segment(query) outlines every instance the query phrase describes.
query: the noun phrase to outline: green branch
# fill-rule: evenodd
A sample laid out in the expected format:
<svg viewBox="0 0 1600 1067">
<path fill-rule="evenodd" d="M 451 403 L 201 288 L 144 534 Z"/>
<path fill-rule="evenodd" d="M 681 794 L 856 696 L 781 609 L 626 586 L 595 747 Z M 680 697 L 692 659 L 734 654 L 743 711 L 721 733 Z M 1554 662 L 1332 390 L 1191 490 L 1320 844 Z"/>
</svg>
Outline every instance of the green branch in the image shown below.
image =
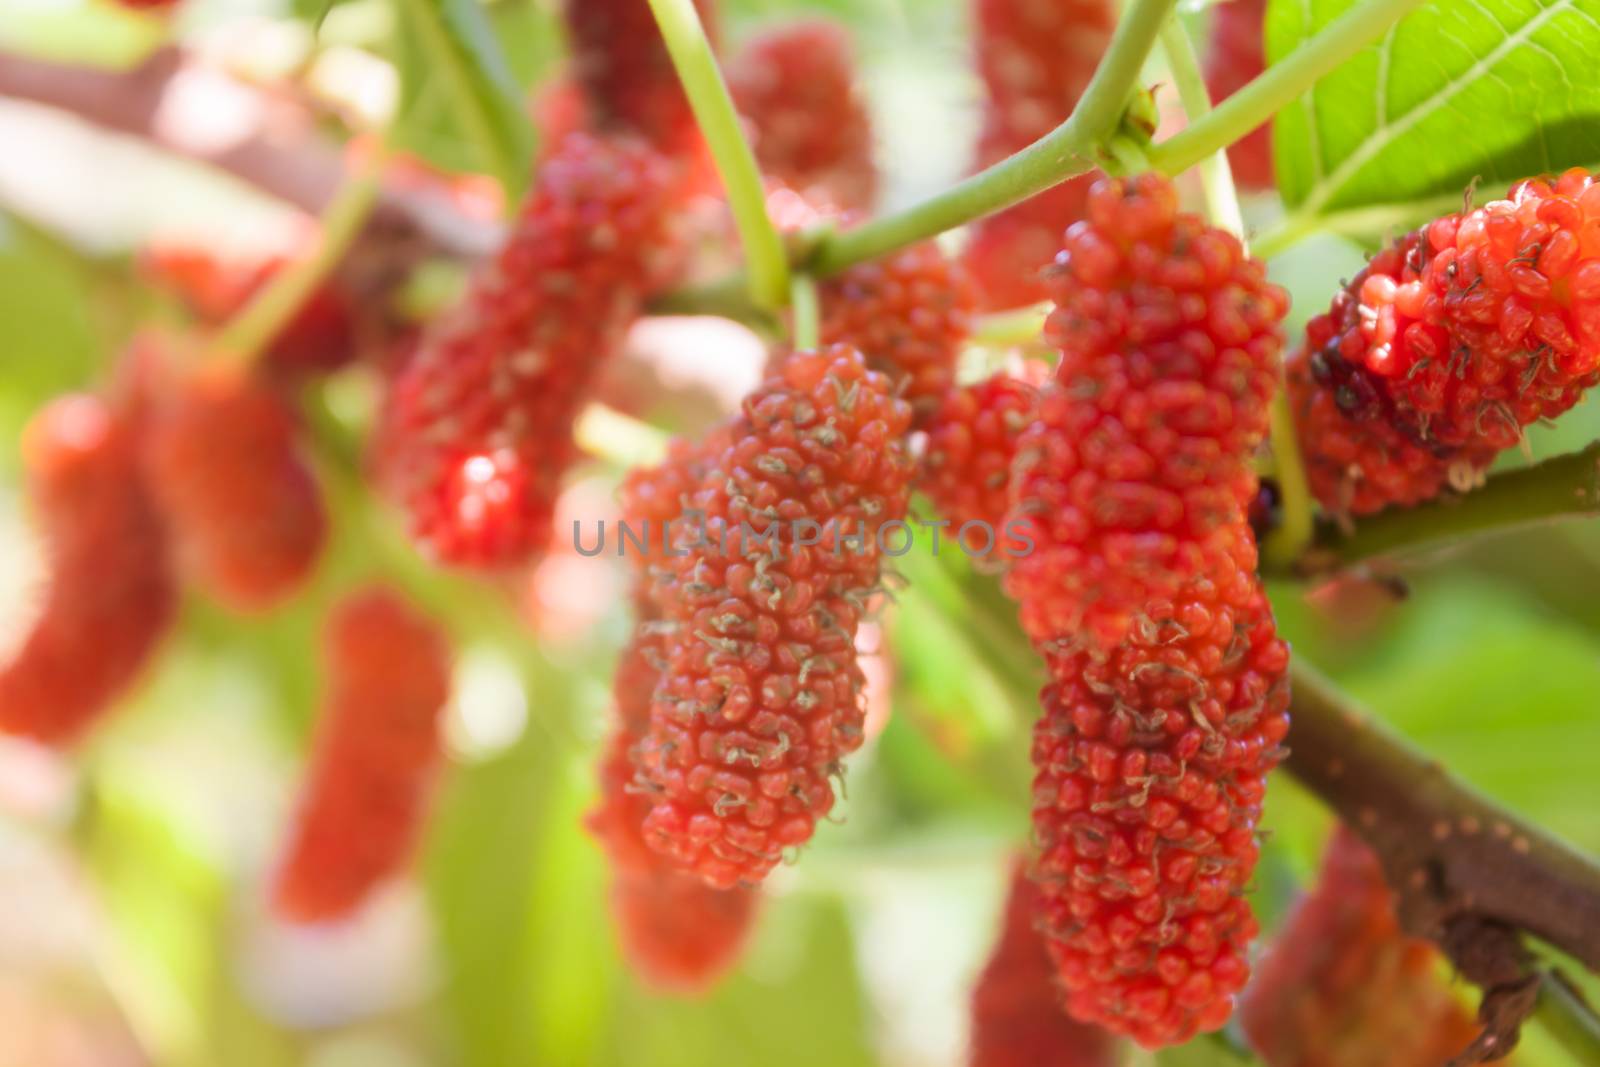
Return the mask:
<svg viewBox="0 0 1600 1067">
<path fill-rule="evenodd" d="M 782 239 L 767 214 L 764 187 L 754 154 L 744 136 L 734 105 L 692 0 L 649 0 L 669 53 L 725 187 L 745 255 L 751 296 L 761 308 L 782 307 L 788 300 L 788 258 Z"/>
<path fill-rule="evenodd" d="M 1196 124 L 1212 112 L 1212 104 L 1201 67 L 1190 37 L 1180 19 L 1176 16 L 1168 21 L 1161 34 L 1162 46 L 1189 125 Z M 1214 224 L 1244 240 L 1244 225 L 1238 197 L 1226 152 L 1218 149 L 1200 161 L 1199 168 L 1209 216 Z"/>
<path fill-rule="evenodd" d="M 793 275 L 791 290 L 793 346 L 797 349 L 815 349 L 820 342 L 820 308 L 816 283 L 810 275 L 803 273 Z"/>
<path fill-rule="evenodd" d="M 1460 495 L 1445 496 L 1418 507 L 1385 511 L 1363 519 L 1350 526 L 1330 521 L 1319 524 L 1314 541 L 1293 566 L 1299 573 L 1315 575 L 1381 556 L 1414 552 L 1471 536 L 1519 528 L 1558 518 L 1600 515 L 1600 441 L 1582 450 L 1519 469 L 1490 476 L 1483 488 Z"/>
<path fill-rule="evenodd" d="M 904 211 L 872 221 L 822 240 L 808 264 L 817 275 L 828 275 L 998 211 L 1098 166 L 1101 152 L 1120 125 L 1126 105 L 1157 36 L 1176 0 L 1132 0 L 1122 17 L 1104 57 L 1070 118 L 1037 142 L 947 190 Z"/>
<path fill-rule="evenodd" d="M 1362 0 L 1222 103 L 1210 115 L 1152 149 L 1151 162 L 1169 175 L 1180 173 L 1211 154 L 1243 138 L 1326 75 L 1369 45 L 1407 14 L 1423 4 L 1424 0 Z"/>
</svg>

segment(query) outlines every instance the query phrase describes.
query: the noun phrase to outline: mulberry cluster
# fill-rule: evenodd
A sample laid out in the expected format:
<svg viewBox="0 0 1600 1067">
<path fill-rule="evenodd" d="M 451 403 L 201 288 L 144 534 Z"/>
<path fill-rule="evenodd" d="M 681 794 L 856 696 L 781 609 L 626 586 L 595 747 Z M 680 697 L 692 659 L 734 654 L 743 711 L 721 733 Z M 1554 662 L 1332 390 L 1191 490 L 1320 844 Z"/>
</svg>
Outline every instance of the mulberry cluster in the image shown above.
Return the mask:
<svg viewBox="0 0 1600 1067">
<path fill-rule="evenodd" d="M 835 801 L 830 778 L 842 772 L 841 759 L 862 743 L 862 675 L 853 645 L 859 623 L 881 582 L 881 531 L 905 516 L 912 466 L 903 444 L 911 410 L 855 349 L 836 346 L 792 354 L 745 402 L 742 416 L 688 500 L 685 514 L 700 520 L 677 540 L 684 557 L 668 559 L 655 571 L 655 592 L 668 632 L 661 680 L 653 696 L 648 734 L 638 751 L 640 781 L 654 795 L 643 833 L 651 847 L 716 888 L 757 883 L 780 861 L 783 849 L 803 844 Z"/>
<path fill-rule="evenodd" d="M 297 591 L 313 570 L 326 538 L 327 520 L 319 488 L 298 446 L 292 412 L 277 393 L 232 368 L 201 371 L 180 382 L 158 402 L 149 435 L 148 462 L 152 490 L 171 524 L 179 561 L 211 594 L 238 611 L 269 609 Z"/>
<path fill-rule="evenodd" d="M 1443 979 L 1440 955 L 1428 942 L 1408 936 L 1399 928 L 1392 896 L 1373 853 L 1350 831 L 1341 827 L 1329 841 L 1316 887 L 1290 914 L 1241 1001 L 1240 1018 L 1247 1037 L 1269 1067 L 1354 1067 L 1376 1063 L 1427 1064 L 1450 1062 L 1476 1038 L 1478 1029 Z"/>
<path fill-rule="evenodd" d="M 1276 636 L 1269 605 L 1255 573 L 1256 551 L 1246 512 L 1258 489 L 1249 461 L 1265 435 L 1286 300 L 1231 236 L 1177 211 L 1176 193 L 1163 177 L 1097 182 L 1088 204 L 1089 218 L 1071 227 L 1051 285 L 1057 303 L 1045 330 L 1063 357 L 1019 446 L 1013 516 L 1029 524 L 1038 551 L 1015 562 L 1005 582 L 1052 673 L 1034 740 L 1034 822 L 1042 928 L 1072 1015 L 1157 1047 L 1221 1026 L 1248 974 L 1245 950 L 1256 925 L 1241 895 L 1253 869 L 1264 780 L 1287 731 L 1287 648 Z"/>
<path fill-rule="evenodd" d="M 1308 328 L 1306 344 L 1291 367 L 1291 385 L 1313 487 L 1325 507 L 1358 514 L 1428 499 L 1446 484 L 1469 488 L 1501 450 L 1521 442 L 1524 426 L 1566 412 L 1600 377 L 1600 190 L 1587 172 L 1574 169 L 1552 182 L 1536 179 L 1517 183 L 1503 200 L 1438 219 L 1381 252 Z"/>
<path fill-rule="evenodd" d="M 1113 1067 L 1121 1061 L 1117 1041 L 1104 1029 L 1072 1020 L 1060 1011 L 1052 962 L 1034 925 L 1038 892 L 1028 878 L 1024 865 L 1018 862 L 1013 874 L 999 937 L 972 994 L 969 1067 Z"/>
<path fill-rule="evenodd" d="M 678 160 L 700 153 L 701 139 L 689 102 L 683 92 L 648 0 L 566 0 L 563 8 L 573 72 L 600 131 L 638 135 L 660 152 Z M 707 31 L 714 36 L 716 20 L 713 0 L 694 0 Z"/>
<path fill-rule="evenodd" d="M 910 404 L 919 421 L 927 416 L 953 385 L 957 358 L 971 333 L 977 298 L 966 269 L 946 256 L 934 241 L 915 244 L 885 257 L 853 267 L 822 285 L 820 335 L 824 344 L 848 344 L 864 353 L 873 369 L 888 375 Z"/>
<path fill-rule="evenodd" d="M 335 920 L 355 910 L 378 883 L 396 872 L 406 861 L 425 815 L 427 796 L 439 755 L 438 718 L 449 696 L 450 658 L 445 636 L 397 595 L 375 587 L 352 595 L 335 609 L 328 621 L 324 643 L 328 686 L 313 765 L 301 798 L 296 826 L 274 886 L 274 904 L 279 914 L 295 923 Z"/>
<path fill-rule="evenodd" d="M 391 387 L 378 454 L 381 481 L 410 514 L 413 536 L 442 562 L 490 568 L 521 563 L 548 545 L 554 500 L 563 474 L 577 453 L 570 430 L 604 362 L 617 348 L 648 294 L 671 277 L 684 252 L 672 211 L 676 199 L 674 168 L 659 155 L 631 141 L 602 141 L 575 133 L 545 163 L 500 254 L 477 273 L 462 303 L 432 327 Z"/>
<path fill-rule="evenodd" d="M 1213 7 L 1209 46 L 1205 71 L 1208 90 L 1214 101 L 1221 101 L 1242 88 L 1263 71 L 1265 66 L 1264 21 L 1267 0 L 1227 0 Z M 1246 189 L 1270 189 L 1275 183 L 1270 124 L 1263 124 L 1229 147 L 1228 154 L 1233 176 L 1240 187 Z"/>
<path fill-rule="evenodd" d="M 59 398 L 35 415 L 23 434 L 22 449 L 30 493 L 48 557 L 50 580 L 35 624 L 11 660 L 0 667 L 0 730 L 53 745 L 74 739 L 134 681 L 175 617 L 178 590 L 168 564 L 166 530 L 146 490 L 139 459 L 141 428 L 122 409 L 88 394 Z"/>
<path fill-rule="evenodd" d="M 877 196 L 878 174 L 874 161 L 871 117 L 857 87 L 855 58 L 847 29 L 825 19 L 809 19 L 769 31 L 749 41 L 727 66 L 729 87 L 738 110 L 753 129 L 753 146 L 762 171 L 769 178 L 802 195 L 849 212 L 869 210 Z"/>
<path fill-rule="evenodd" d="M 977 163 L 988 166 L 1038 140 L 1070 115 L 1106 49 L 1116 21 L 1115 5 L 1107 0 L 974 0 L 977 66 L 988 93 Z M 1085 175 L 1060 184 L 975 225 L 964 260 L 977 281 L 985 308 L 1014 307 L 1043 300 L 1047 294 L 1041 274 L 1059 248 L 1062 231 L 1081 217 L 1092 177 Z"/>
<path fill-rule="evenodd" d="M 969 522 L 981 522 L 996 530 L 1001 529 L 1010 507 L 1011 473 L 1023 432 L 1030 425 L 1038 393 L 1046 374 L 1043 363 L 1030 362 L 1020 375 L 997 374 L 976 383 L 950 389 L 925 425 L 927 440 L 919 473 L 919 488 L 928 495 L 939 514 L 950 520 L 957 529 Z"/>
</svg>

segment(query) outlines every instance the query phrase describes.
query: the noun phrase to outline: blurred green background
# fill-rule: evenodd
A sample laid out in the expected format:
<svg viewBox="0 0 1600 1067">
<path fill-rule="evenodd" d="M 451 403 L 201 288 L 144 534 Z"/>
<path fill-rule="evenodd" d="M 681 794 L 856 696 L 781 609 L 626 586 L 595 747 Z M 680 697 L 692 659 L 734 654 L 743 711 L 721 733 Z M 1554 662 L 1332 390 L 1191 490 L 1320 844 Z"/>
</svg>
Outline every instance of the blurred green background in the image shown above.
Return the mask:
<svg viewBox="0 0 1600 1067">
<path fill-rule="evenodd" d="M 967 990 L 988 949 L 1009 855 L 1026 834 L 1026 748 L 1035 679 L 972 636 L 952 577 L 908 562 L 913 587 L 884 615 L 876 674 L 890 703 L 887 724 L 852 763 L 842 823 L 824 827 L 799 864 L 776 874 L 755 940 L 737 972 L 703 1001 L 652 997 L 619 962 L 606 915 L 602 860 L 579 826 L 607 713 L 609 668 L 627 630 L 619 576 L 603 561 L 550 560 L 515 597 L 425 571 L 347 470 L 327 465 L 337 539 L 314 584 L 267 619 L 237 620 L 194 594 L 160 664 L 109 725 L 68 762 L 15 743 L 0 743 L 0 1067 L 136 1064 L 351 1067 L 578 1065 L 945 1065 L 962 1063 Z M 1356 579 L 1325 589 L 1274 588 L 1280 625 L 1294 645 L 1405 734 L 1493 796 L 1587 851 L 1600 851 L 1600 525 L 1576 522 L 1492 539 L 1408 563 L 1405 601 Z M 0 442 L 12 442 L 31 411 L 57 392 L 92 385 L 137 323 L 174 312 L 139 282 L 130 258 L 151 235 L 202 235 L 234 245 L 271 244 L 293 218 L 236 183 L 43 110 L 0 99 Z M 318 620 L 340 592 L 375 573 L 397 576 L 452 627 L 460 657 L 448 732 L 452 761 L 414 878 L 388 890 L 346 929 L 290 932 L 267 920 L 260 900 L 316 708 Z M 824 12 L 853 26 L 876 120 L 889 207 L 941 188 L 966 171 L 978 115 L 962 5 L 954 0 L 723 0 L 725 39 L 733 44 L 768 20 Z M 162 38 L 159 22 L 80 0 L 0 0 L 0 49 L 82 63 L 129 64 Z M 314 1 L 187 0 L 174 32 L 264 79 L 307 71 Z M 316 70 L 391 95 L 429 80 L 385 0 L 347 0 L 327 17 Z M 1274 787 L 1258 899 L 1268 928 L 1314 865 L 1327 815 L 1281 774 Z M 0 650 L 20 631 L 37 569 L 13 446 L 0 446 Z M 534 85 L 561 51 L 551 0 L 501 0 L 486 9 L 519 82 Z M 1301 320 L 1363 261 L 1360 247 L 1317 238 L 1273 261 Z M 397 142 L 446 168 L 473 166 L 446 113 L 416 107 L 399 126 Z M 316 399 L 335 425 L 357 434 L 370 414 L 373 380 L 358 368 L 330 382 Z M 1537 459 L 1600 437 L 1600 409 L 1591 403 L 1530 439 Z M 598 459 L 584 466 L 571 507 L 605 509 L 621 466 Z M 729 348 L 715 357 L 750 372 L 752 340 L 686 332 L 677 347 Z M 1535 1033 L 1519 1062 L 1567 1062 Z M 1180 1054 L 1185 1062 L 1230 1062 L 1216 1045 Z M 642 414 L 676 431 L 679 406 Z M 1252 218 L 1271 218 L 1272 203 L 1250 203 Z"/>
</svg>

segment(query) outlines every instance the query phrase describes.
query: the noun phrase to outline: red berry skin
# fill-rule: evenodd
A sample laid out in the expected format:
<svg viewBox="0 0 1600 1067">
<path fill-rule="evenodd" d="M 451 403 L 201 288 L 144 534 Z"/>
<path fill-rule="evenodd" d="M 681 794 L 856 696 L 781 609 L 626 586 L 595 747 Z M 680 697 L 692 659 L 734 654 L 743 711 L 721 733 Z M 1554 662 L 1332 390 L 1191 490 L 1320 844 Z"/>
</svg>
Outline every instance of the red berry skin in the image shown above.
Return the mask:
<svg viewBox="0 0 1600 1067">
<path fill-rule="evenodd" d="M 820 335 L 824 345 L 843 344 L 857 348 L 867 357 L 870 367 L 887 375 L 912 406 L 917 422 L 924 420 L 954 383 L 956 361 L 971 333 L 977 297 L 966 270 L 930 241 L 913 245 L 874 261 L 857 265 L 823 284 L 819 293 L 821 312 Z"/>
<path fill-rule="evenodd" d="M 997 374 L 974 384 L 950 389 L 925 426 L 927 441 L 919 471 L 919 487 L 932 501 L 938 513 L 957 529 L 969 522 L 983 523 L 997 531 L 1002 530 L 1010 505 L 1012 472 L 1022 434 L 1030 424 L 1039 388 L 1046 375 L 1043 363 L 1029 362 L 1021 375 Z"/>
<path fill-rule="evenodd" d="M 1265 66 L 1263 23 L 1267 0 L 1226 0 L 1214 6 L 1205 69 L 1207 85 L 1214 103 L 1226 99 L 1260 74 Z M 1263 124 L 1229 147 L 1228 154 L 1233 177 L 1240 188 L 1248 190 L 1270 189 L 1275 186 L 1270 124 Z"/>
<path fill-rule="evenodd" d="M 973 0 L 977 66 L 987 93 L 977 164 L 986 167 L 1035 142 L 1070 115 L 1105 50 L 1116 21 L 1116 4 L 1103 0 Z M 1046 299 L 1042 272 L 1060 246 L 1061 233 L 1082 215 L 1085 198 L 1094 178 L 1081 175 L 975 225 L 964 258 L 980 289 L 982 307 L 989 309 L 1016 307 Z"/>
<path fill-rule="evenodd" d="M 76 739 L 134 683 L 175 618 L 178 590 L 168 562 L 167 532 L 147 492 L 138 459 L 140 428 L 124 413 L 99 398 L 71 394 L 55 400 L 35 415 L 23 433 L 22 450 L 28 485 L 48 559 L 50 578 L 36 622 L 11 659 L 0 666 L 0 731 L 52 745 L 64 745 Z"/>
<path fill-rule="evenodd" d="M 1056 986 L 1053 964 L 1034 925 L 1038 894 L 1020 861 L 1014 870 L 998 940 L 974 988 L 971 1006 L 971 1030 L 968 1067 L 1113 1067 L 1121 1061 L 1119 1042 L 1106 1030 L 1072 1020 L 1063 1010 Z"/>
<path fill-rule="evenodd" d="M 565 0 L 563 7 L 573 74 L 586 93 L 591 115 L 599 132 L 636 134 L 665 155 L 684 160 L 701 152 L 701 136 L 647 0 Z M 695 0 L 695 6 L 712 40 L 716 38 L 716 12 L 713 0 Z"/>
<path fill-rule="evenodd" d="M 413 538 L 437 561 L 492 570 L 524 563 L 548 546 L 555 498 L 564 473 L 576 456 L 571 429 L 606 360 L 614 354 L 647 295 L 674 276 L 684 245 L 674 217 L 678 171 L 665 159 L 633 141 L 603 141 L 581 134 L 569 136 L 544 164 L 507 241 L 495 259 L 478 271 L 461 303 L 431 328 L 391 387 L 377 450 L 380 481 L 409 514 Z"/>
<path fill-rule="evenodd" d="M 1393 893 L 1387 888 L 1375 856 L 1353 833 L 1341 826 L 1329 841 L 1316 885 L 1295 907 L 1268 949 L 1241 1001 L 1239 1015 L 1245 1033 L 1268 1067 L 1367 1067 L 1372 1064 L 1435 1064 L 1450 1062 L 1477 1036 L 1478 1028 L 1444 980 L 1441 956 L 1428 942 L 1405 935 L 1397 920 Z"/>
<path fill-rule="evenodd" d="M 684 512 L 703 516 L 703 538 L 688 530 L 674 542 L 682 555 L 660 569 L 656 593 L 672 628 L 665 647 L 665 670 L 652 702 L 649 734 L 639 750 L 642 780 L 657 796 L 644 826 L 646 841 L 679 867 L 720 888 L 759 883 L 788 849 L 805 843 L 834 803 L 831 779 L 863 738 L 863 677 L 853 645 L 860 619 L 881 584 L 880 532 L 887 524 L 904 521 L 913 466 L 903 444 L 911 409 L 854 348 L 835 346 L 792 354 L 745 402 L 741 418 Z M 775 537 L 775 547 L 741 533 L 741 522 L 754 534 Z"/>
<path fill-rule="evenodd" d="M 269 610 L 297 592 L 312 573 L 326 541 L 327 518 L 318 484 L 297 444 L 295 419 L 278 392 L 230 368 L 201 370 L 175 385 L 171 396 L 158 399 L 147 446 L 147 466 L 153 492 L 169 522 L 180 564 L 211 594 L 234 610 L 248 612 Z"/>
<path fill-rule="evenodd" d="M 377 586 L 354 593 L 335 607 L 326 625 L 324 653 L 328 682 L 316 748 L 301 796 L 297 818 L 272 890 L 275 912 L 286 920 L 303 924 L 336 920 L 354 912 L 379 883 L 397 873 L 406 863 L 425 818 L 429 793 L 440 757 L 438 720 L 450 690 L 450 654 L 446 638 L 433 623 L 393 592 Z"/>
<path fill-rule="evenodd" d="M 873 157 L 873 134 L 870 113 L 857 85 L 856 62 L 848 30 L 836 22 L 815 17 L 776 28 L 751 39 L 727 65 L 727 81 L 737 109 L 753 129 L 752 144 L 763 175 L 810 199 L 835 206 L 843 212 L 865 212 L 875 204 L 879 177 Z"/>
<path fill-rule="evenodd" d="M 1238 558 L 1246 572 L 1253 567 L 1253 543 L 1244 522 L 1257 485 L 1249 460 L 1265 436 L 1288 297 L 1266 280 L 1263 265 L 1245 256 L 1236 238 L 1177 210 L 1176 192 L 1164 178 L 1148 174 L 1132 180 L 1101 180 L 1090 195 L 1089 217 L 1071 227 L 1050 283 L 1056 306 L 1047 320 L 1045 337 L 1062 352 L 1055 387 L 1043 391 L 1037 424 L 1023 437 L 1014 474 L 1019 505 L 1013 517 L 1040 548 L 1015 562 L 1005 581 L 1031 638 L 1045 647 L 1069 634 L 1108 649 L 1122 640 L 1148 600 L 1170 597 L 1225 559 Z"/>
</svg>

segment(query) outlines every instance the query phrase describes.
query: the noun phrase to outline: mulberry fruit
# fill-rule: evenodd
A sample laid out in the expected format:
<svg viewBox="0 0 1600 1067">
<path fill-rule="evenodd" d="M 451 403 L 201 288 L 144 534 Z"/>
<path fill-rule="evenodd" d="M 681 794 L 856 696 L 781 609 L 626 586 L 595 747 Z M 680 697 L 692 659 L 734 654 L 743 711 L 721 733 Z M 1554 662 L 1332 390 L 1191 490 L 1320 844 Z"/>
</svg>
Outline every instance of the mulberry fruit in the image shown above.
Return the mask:
<svg viewBox="0 0 1600 1067">
<path fill-rule="evenodd" d="M 152 490 L 171 526 L 179 562 L 222 602 L 239 611 L 269 609 L 297 591 L 309 576 L 326 541 L 327 521 L 318 484 L 299 450 L 292 413 L 274 391 L 232 369 L 202 371 L 177 385 L 173 396 L 159 400 L 149 435 L 147 461 Z"/>
<path fill-rule="evenodd" d="M 168 563 L 166 533 L 139 472 L 139 427 L 106 401 L 83 394 L 55 400 L 32 419 L 23 434 L 22 449 L 29 488 L 47 553 L 51 577 L 36 621 L 12 659 L 0 668 L 0 730 L 51 744 L 65 744 L 76 737 L 132 684 L 174 619 L 178 594 Z"/>
<path fill-rule="evenodd" d="M 1071 114 L 1106 48 L 1115 24 L 1115 5 L 1107 0 L 975 0 L 977 66 L 988 93 L 978 154 L 979 166 L 988 166 L 1042 138 Z M 964 260 L 978 284 L 985 309 L 1015 307 L 1045 299 L 1046 292 L 1041 273 L 1059 248 L 1062 232 L 1081 216 L 1092 177 L 1086 175 L 1066 181 L 975 225 Z"/>
<path fill-rule="evenodd" d="M 1053 966 L 1034 924 L 1038 893 L 1020 862 L 1014 871 L 1002 921 L 1000 936 L 972 994 L 969 1067 L 1113 1067 L 1121 1061 L 1117 1041 L 1104 1029 L 1075 1021 L 1064 1013 L 1057 994 Z"/>
<path fill-rule="evenodd" d="M 1263 71 L 1265 64 L 1263 23 L 1267 0 L 1227 0 L 1214 6 L 1206 66 L 1206 82 L 1213 100 L 1220 101 L 1242 88 Z M 1252 190 L 1273 188 L 1275 182 L 1270 124 L 1264 124 L 1233 144 L 1227 151 L 1233 175 L 1240 188 Z"/>
<path fill-rule="evenodd" d="M 1016 515 L 1040 549 L 1014 563 L 1006 587 L 1021 609 L 1024 628 L 1041 645 L 1081 633 L 1107 648 L 1119 643 L 1148 600 L 1166 598 L 1235 557 L 1246 572 L 1254 568 L 1254 547 L 1245 519 L 1257 485 L 1249 460 L 1265 436 L 1288 300 L 1231 236 L 1177 210 L 1176 192 L 1163 177 L 1097 182 L 1089 200 L 1089 217 L 1070 228 L 1051 283 L 1057 305 L 1047 320 L 1045 337 L 1062 352 L 1055 385 L 1040 398 L 1040 421 L 1019 445 Z"/>
<path fill-rule="evenodd" d="M 430 330 L 391 387 L 378 447 L 379 478 L 410 515 L 413 537 L 445 563 L 490 568 L 519 564 L 548 547 L 554 502 L 562 476 L 576 455 L 571 429 L 604 361 L 616 351 L 647 296 L 672 276 L 684 252 L 671 210 L 675 199 L 673 169 L 661 156 L 629 142 L 602 142 L 581 134 L 570 136 L 544 164 L 510 237 L 493 262 L 480 269 L 462 303 Z"/>
<path fill-rule="evenodd" d="M 820 334 L 823 344 L 846 344 L 864 352 L 872 368 L 889 376 L 920 418 L 928 415 L 954 383 L 956 361 L 971 332 L 976 296 L 965 270 L 930 241 L 913 245 L 883 258 L 853 267 L 822 285 Z"/>
<path fill-rule="evenodd" d="M 450 670 L 448 643 L 436 627 L 394 593 L 377 587 L 352 595 L 335 608 L 328 622 L 325 636 L 327 693 L 313 760 L 290 841 L 273 889 L 276 911 L 290 921 L 308 923 L 339 919 L 356 909 L 379 882 L 397 872 L 406 861 L 425 817 L 428 794 L 439 758 L 438 718 L 449 696 Z"/>
<path fill-rule="evenodd" d="M 600 132 L 637 134 L 660 152 L 676 159 L 686 159 L 701 152 L 701 138 L 689 103 L 683 91 L 648 0 L 565 0 L 564 13 L 574 77 L 583 88 Z M 715 37 L 716 15 L 712 0 L 694 0 L 708 34 Z"/>
<path fill-rule="evenodd" d="M 1004 525 L 1010 504 L 1012 468 L 1023 431 L 1028 427 L 1044 375 L 1044 364 L 1031 361 L 1021 376 L 1000 373 L 971 385 L 951 389 L 926 424 L 927 441 L 919 475 L 919 487 L 929 496 L 939 514 L 950 520 L 957 529 L 969 522 L 980 522 L 997 531 Z"/>
<path fill-rule="evenodd" d="M 855 61 L 848 32 L 842 25 L 822 19 L 810 19 L 772 30 L 750 41 L 728 65 L 729 88 L 739 111 L 753 129 L 753 147 L 764 175 L 792 190 L 847 212 L 868 211 L 876 198 L 878 175 L 873 158 L 873 135 L 870 114 L 856 86 Z"/>
<path fill-rule="evenodd" d="M 903 445 L 911 410 L 854 348 L 834 346 L 792 354 L 744 404 L 742 417 L 685 508 L 699 527 L 676 540 L 681 554 L 660 572 L 657 591 L 669 629 L 662 680 L 653 697 L 649 735 L 639 748 L 640 778 L 655 800 L 643 827 L 647 843 L 717 888 L 757 883 L 779 862 L 783 849 L 803 844 L 834 803 L 831 777 L 842 773 L 841 759 L 863 741 L 862 676 L 853 646 L 859 622 L 880 587 L 883 549 L 904 522 L 912 465 Z"/>
<path fill-rule="evenodd" d="M 1428 942 L 1407 936 L 1398 926 L 1393 895 L 1384 882 L 1376 857 L 1353 833 L 1341 827 L 1328 844 L 1316 887 L 1293 910 L 1266 954 L 1240 1003 L 1240 1018 L 1247 1037 L 1269 1067 L 1357 1067 L 1375 1063 L 1428 1064 L 1450 1062 L 1476 1038 L 1478 1028 L 1446 984 L 1441 957 Z"/>
</svg>

